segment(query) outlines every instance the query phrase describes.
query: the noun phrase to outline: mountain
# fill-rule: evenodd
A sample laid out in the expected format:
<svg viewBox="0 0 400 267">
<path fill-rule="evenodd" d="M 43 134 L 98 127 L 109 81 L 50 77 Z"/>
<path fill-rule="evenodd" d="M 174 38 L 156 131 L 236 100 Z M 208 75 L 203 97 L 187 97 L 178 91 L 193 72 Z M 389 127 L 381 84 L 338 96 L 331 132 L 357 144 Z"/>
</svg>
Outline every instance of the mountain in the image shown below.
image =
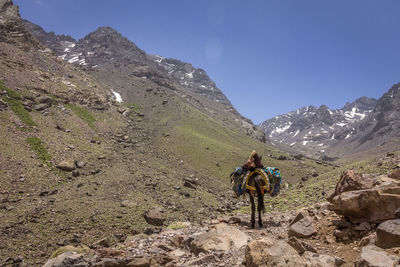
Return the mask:
<svg viewBox="0 0 400 267">
<path fill-rule="evenodd" d="M 106 237 L 112 246 L 137 233 L 154 233 L 176 221 L 200 222 L 246 205 L 246 201 L 238 202 L 230 197 L 229 173 L 237 166 L 243 164 L 253 148 L 263 155 L 266 164 L 280 168 L 287 184 L 297 184 L 300 179 L 332 170 L 331 164 L 320 164 L 309 158 L 295 158 L 253 138 L 257 128 L 232 110 L 219 93 L 209 94 L 197 90 L 197 84 L 212 88 L 213 84 L 199 69 L 194 71 L 192 88 L 181 86 L 154 57 L 147 54 L 111 28 L 103 27 L 75 43 L 68 37 L 53 36 L 46 41 L 46 35 L 37 29 L 33 32 L 41 33 L 41 43 L 26 29 L 15 5 L 9 0 L 1 0 L 0 5 L 0 171 L 0 264 L 19 266 L 22 260 L 29 266 L 41 266 L 56 249 L 64 245 L 89 245 Z M 156 208 L 162 210 L 163 226 L 152 225 L 144 214 Z M 175 68 L 177 72 L 190 67 L 177 62 Z M 64 61 L 48 47 L 66 54 Z M 79 57 L 71 63 L 66 60 Z"/>
<path fill-rule="evenodd" d="M 265 141 L 265 134 L 249 120 L 236 111 L 230 102 L 203 69 L 196 69 L 189 63 L 182 62 L 178 60 L 148 54 L 139 48 L 132 42 L 110 27 L 101 27 L 78 41 L 72 40 L 64 35 L 56 36 L 52 33 L 47 33 L 39 26 L 25 20 L 24 23 L 34 36 L 38 38 L 42 44 L 49 48 L 58 56 L 67 62 L 81 66 L 84 70 L 103 73 L 98 77 L 108 76 L 109 71 L 119 69 L 119 80 L 126 80 L 126 77 L 141 81 L 148 79 L 160 86 L 167 87 L 174 90 L 178 94 L 216 119 L 239 129 L 248 135 L 261 141 Z M 137 88 L 133 90 L 128 83 L 117 88 L 113 82 L 113 92 L 117 92 L 127 102 L 134 101 L 133 92 L 137 92 Z"/>
<path fill-rule="evenodd" d="M 283 144 L 287 145 L 293 149 L 307 153 L 314 154 L 324 154 L 331 147 L 341 141 L 349 138 L 356 133 L 356 129 L 357 125 L 371 114 L 376 106 L 377 100 L 365 97 L 361 97 L 352 103 L 347 103 L 343 108 L 335 110 L 330 110 L 327 106 L 323 105 L 318 108 L 313 106 L 309 106 L 301 108 L 283 115 L 281 115 L 265 121 L 259 125 L 265 132 L 268 137 L 276 144 Z"/>
<path fill-rule="evenodd" d="M 375 153 L 371 150 L 384 152 L 392 150 L 399 147 L 400 133 L 400 104 L 400 84 L 395 84 L 390 90 L 377 100 L 372 98 L 362 97 L 351 103 L 347 103 L 342 109 L 332 110 L 323 105 L 318 108 L 313 106 L 304 107 L 294 111 L 273 118 L 265 121 L 259 125 L 270 139 L 274 145 L 289 151 L 300 151 L 309 155 L 319 156 L 327 159 L 331 156 L 335 157 L 354 154 L 362 155 L 358 153 L 371 154 Z"/>
<path fill-rule="evenodd" d="M 353 151 L 357 152 L 370 149 L 378 146 L 385 147 L 390 150 L 398 147 L 400 139 L 400 83 L 399 83 L 392 86 L 383 96 L 378 99 L 374 109 L 366 119 L 361 121 L 356 129 L 357 131 L 357 135 L 350 139 L 347 145 L 351 147 Z"/>
</svg>

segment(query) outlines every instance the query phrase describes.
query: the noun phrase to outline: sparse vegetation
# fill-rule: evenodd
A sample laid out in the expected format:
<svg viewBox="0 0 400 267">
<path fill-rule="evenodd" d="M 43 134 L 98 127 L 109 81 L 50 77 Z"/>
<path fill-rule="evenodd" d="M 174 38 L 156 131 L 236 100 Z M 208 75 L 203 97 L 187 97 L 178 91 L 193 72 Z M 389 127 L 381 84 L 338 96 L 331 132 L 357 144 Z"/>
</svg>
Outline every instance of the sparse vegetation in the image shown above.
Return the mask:
<svg viewBox="0 0 400 267">
<path fill-rule="evenodd" d="M 87 123 L 89 127 L 90 127 L 94 130 L 96 130 L 94 123 L 96 120 L 96 119 L 91 113 L 89 110 L 83 107 L 70 104 L 66 104 L 66 106 L 72 110 L 80 119 Z"/>
<path fill-rule="evenodd" d="M 21 96 L 21 95 L 5 86 L 0 80 L 0 91 L 5 91 L 8 93 L 2 97 L 4 101 L 6 101 L 10 106 L 15 115 L 21 120 L 21 122 L 28 126 L 36 126 L 36 124 L 33 120 L 29 113 L 23 106 L 21 102 L 22 97 Z"/>
<path fill-rule="evenodd" d="M 190 224 L 183 222 L 174 222 L 172 223 L 167 227 L 172 230 L 177 230 L 185 228 L 189 226 Z"/>
<path fill-rule="evenodd" d="M 40 160 L 45 164 L 49 166 L 51 166 L 50 159 L 51 161 L 51 157 L 44 146 L 43 142 L 39 138 L 35 137 L 28 137 L 27 140 L 27 142 L 35 153 L 36 153 Z"/>
</svg>

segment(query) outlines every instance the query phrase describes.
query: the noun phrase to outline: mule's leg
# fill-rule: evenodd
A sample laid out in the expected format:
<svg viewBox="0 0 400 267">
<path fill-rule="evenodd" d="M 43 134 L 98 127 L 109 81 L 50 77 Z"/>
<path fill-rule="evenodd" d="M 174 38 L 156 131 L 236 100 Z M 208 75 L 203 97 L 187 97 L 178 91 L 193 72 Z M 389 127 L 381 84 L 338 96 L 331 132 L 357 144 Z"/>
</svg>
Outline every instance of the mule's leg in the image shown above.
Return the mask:
<svg viewBox="0 0 400 267">
<path fill-rule="evenodd" d="M 258 212 L 258 221 L 259 227 L 262 227 L 263 226 L 262 217 L 263 205 L 264 197 L 261 193 L 261 195 L 258 195 L 258 208 L 257 206 Z"/>
<path fill-rule="evenodd" d="M 251 209 L 251 228 L 253 229 L 255 226 L 255 207 L 254 196 L 251 195 L 253 194 L 248 194 L 250 195 Z"/>
</svg>

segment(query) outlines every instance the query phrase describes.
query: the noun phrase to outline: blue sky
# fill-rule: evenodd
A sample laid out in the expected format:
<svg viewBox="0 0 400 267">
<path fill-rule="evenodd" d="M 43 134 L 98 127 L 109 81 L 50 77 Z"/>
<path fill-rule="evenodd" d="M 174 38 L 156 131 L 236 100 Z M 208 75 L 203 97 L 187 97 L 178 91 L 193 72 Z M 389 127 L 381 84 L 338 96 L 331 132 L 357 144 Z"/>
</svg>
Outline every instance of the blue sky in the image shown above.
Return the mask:
<svg viewBox="0 0 400 267">
<path fill-rule="evenodd" d="M 271 117 L 291 111 L 303 106 L 324 104 L 334 109 L 343 107 L 347 101 L 353 101 L 360 96 L 379 97 L 395 83 L 400 82 L 400 0 L 262 0 L 258 1 L 220 0 L 116 0 L 112 1 L 94 0 L 13 0 L 19 6 L 22 17 L 42 26 L 47 31 L 53 31 L 58 34 L 68 34 L 78 39 L 101 26 L 111 26 L 149 53 L 178 59 L 204 69 L 231 101 L 234 106 L 240 113 L 258 123 Z"/>
</svg>

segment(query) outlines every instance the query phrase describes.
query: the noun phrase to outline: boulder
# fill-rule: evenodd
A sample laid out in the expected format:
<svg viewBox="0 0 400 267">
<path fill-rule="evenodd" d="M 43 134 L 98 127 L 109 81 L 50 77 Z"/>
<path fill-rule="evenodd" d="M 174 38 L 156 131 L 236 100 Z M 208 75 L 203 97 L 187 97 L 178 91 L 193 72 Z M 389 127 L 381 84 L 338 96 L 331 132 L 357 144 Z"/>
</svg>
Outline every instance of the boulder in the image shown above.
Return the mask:
<svg viewBox="0 0 400 267">
<path fill-rule="evenodd" d="M 378 226 L 376 230 L 377 238 L 377 246 L 384 248 L 400 247 L 400 219 L 396 219 L 392 220 L 389 220 L 382 223 Z"/>
<path fill-rule="evenodd" d="M 302 219 L 309 216 L 309 214 L 307 210 L 303 209 L 304 210 L 300 210 L 299 212 L 293 220 L 291 221 L 289 226 L 290 226 Z"/>
<path fill-rule="evenodd" d="M 290 238 L 292 236 L 303 238 L 306 238 L 316 234 L 316 229 L 314 225 L 313 220 L 310 216 L 306 216 L 300 220 L 290 225 L 288 234 Z"/>
<path fill-rule="evenodd" d="M 201 252 L 207 253 L 213 250 L 226 252 L 227 253 L 232 249 L 238 249 L 246 245 L 247 243 L 248 236 L 243 232 L 234 227 L 230 226 L 226 224 L 217 224 L 215 228 L 207 232 L 196 235 L 190 245 L 191 250 L 197 255 Z"/>
<path fill-rule="evenodd" d="M 261 239 L 252 241 L 247 246 L 245 252 L 245 261 L 247 267 L 265 267 L 272 266 L 277 267 L 290 266 L 294 267 L 309 266 L 305 259 L 304 259 L 298 254 L 294 248 L 293 248 L 283 240 L 277 240 L 270 238 L 265 238 Z"/>
<path fill-rule="evenodd" d="M 383 250 L 373 245 L 368 245 L 370 246 L 363 247 L 361 252 L 355 262 L 355 267 L 392 267 L 399 266 L 400 262 L 399 258 L 393 255 L 389 255 Z"/>
<path fill-rule="evenodd" d="M 164 224 L 165 218 L 163 210 L 159 208 L 155 208 L 155 209 L 148 210 L 144 215 L 144 217 L 147 223 L 148 223 L 155 226 L 161 226 Z"/>
<path fill-rule="evenodd" d="M 40 103 L 46 103 L 50 104 L 54 101 L 53 100 L 51 97 L 43 95 L 43 96 L 36 97 L 35 102 Z"/>
<path fill-rule="evenodd" d="M 389 175 L 388 176 L 388 177 L 393 179 L 400 180 L 400 169 L 396 169 L 394 172 Z"/>
<path fill-rule="evenodd" d="M 340 215 L 346 216 L 354 223 L 361 223 L 365 221 L 372 223 L 378 223 L 395 218 L 395 212 L 400 206 L 400 186 L 395 187 L 381 188 L 378 187 L 370 189 L 344 192 L 334 197 L 331 202 L 331 209 Z"/>
<path fill-rule="evenodd" d="M 74 266 L 74 265 L 83 261 L 83 254 L 79 254 L 75 252 L 66 252 L 54 258 L 50 259 L 45 263 L 43 267 L 67 267 Z"/>
<path fill-rule="evenodd" d="M 359 190 L 372 188 L 373 187 L 373 183 L 372 179 L 368 179 L 367 177 L 363 177 L 362 175 L 357 173 L 352 170 L 347 170 L 342 174 L 340 179 L 336 186 L 334 192 L 326 199 L 330 202 L 332 202 L 333 198 L 345 192 Z"/>
<path fill-rule="evenodd" d="M 308 260 L 310 265 L 308 266 L 319 267 L 332 267 L 341 266 L 337 264 L 340 262 L 345 263 L 342 261 L 339 260 L 341 259 L 328 255 L 318 254 L 307 251 L 307 252 L 304 253 L 303 258 L 307 259 Z"/>
<path fill-rule="evenodd" d="M 33 106 L 33 109 L 37 111 L 41 111 L 46 109 L 50 107 L 50 104 L 48 103 L 40 103 L 42 104 L 37 104 Z"/>
<path fill-rule="evenodd" d="M 61 170 L 70 172 L 71 171 L 75 170 L 76 168 L 74 162 L 75 161 L 71 161 L 65 160 L 63 161 L 57 165 L 57 169 L 58 168 Z"/>
</svg>

